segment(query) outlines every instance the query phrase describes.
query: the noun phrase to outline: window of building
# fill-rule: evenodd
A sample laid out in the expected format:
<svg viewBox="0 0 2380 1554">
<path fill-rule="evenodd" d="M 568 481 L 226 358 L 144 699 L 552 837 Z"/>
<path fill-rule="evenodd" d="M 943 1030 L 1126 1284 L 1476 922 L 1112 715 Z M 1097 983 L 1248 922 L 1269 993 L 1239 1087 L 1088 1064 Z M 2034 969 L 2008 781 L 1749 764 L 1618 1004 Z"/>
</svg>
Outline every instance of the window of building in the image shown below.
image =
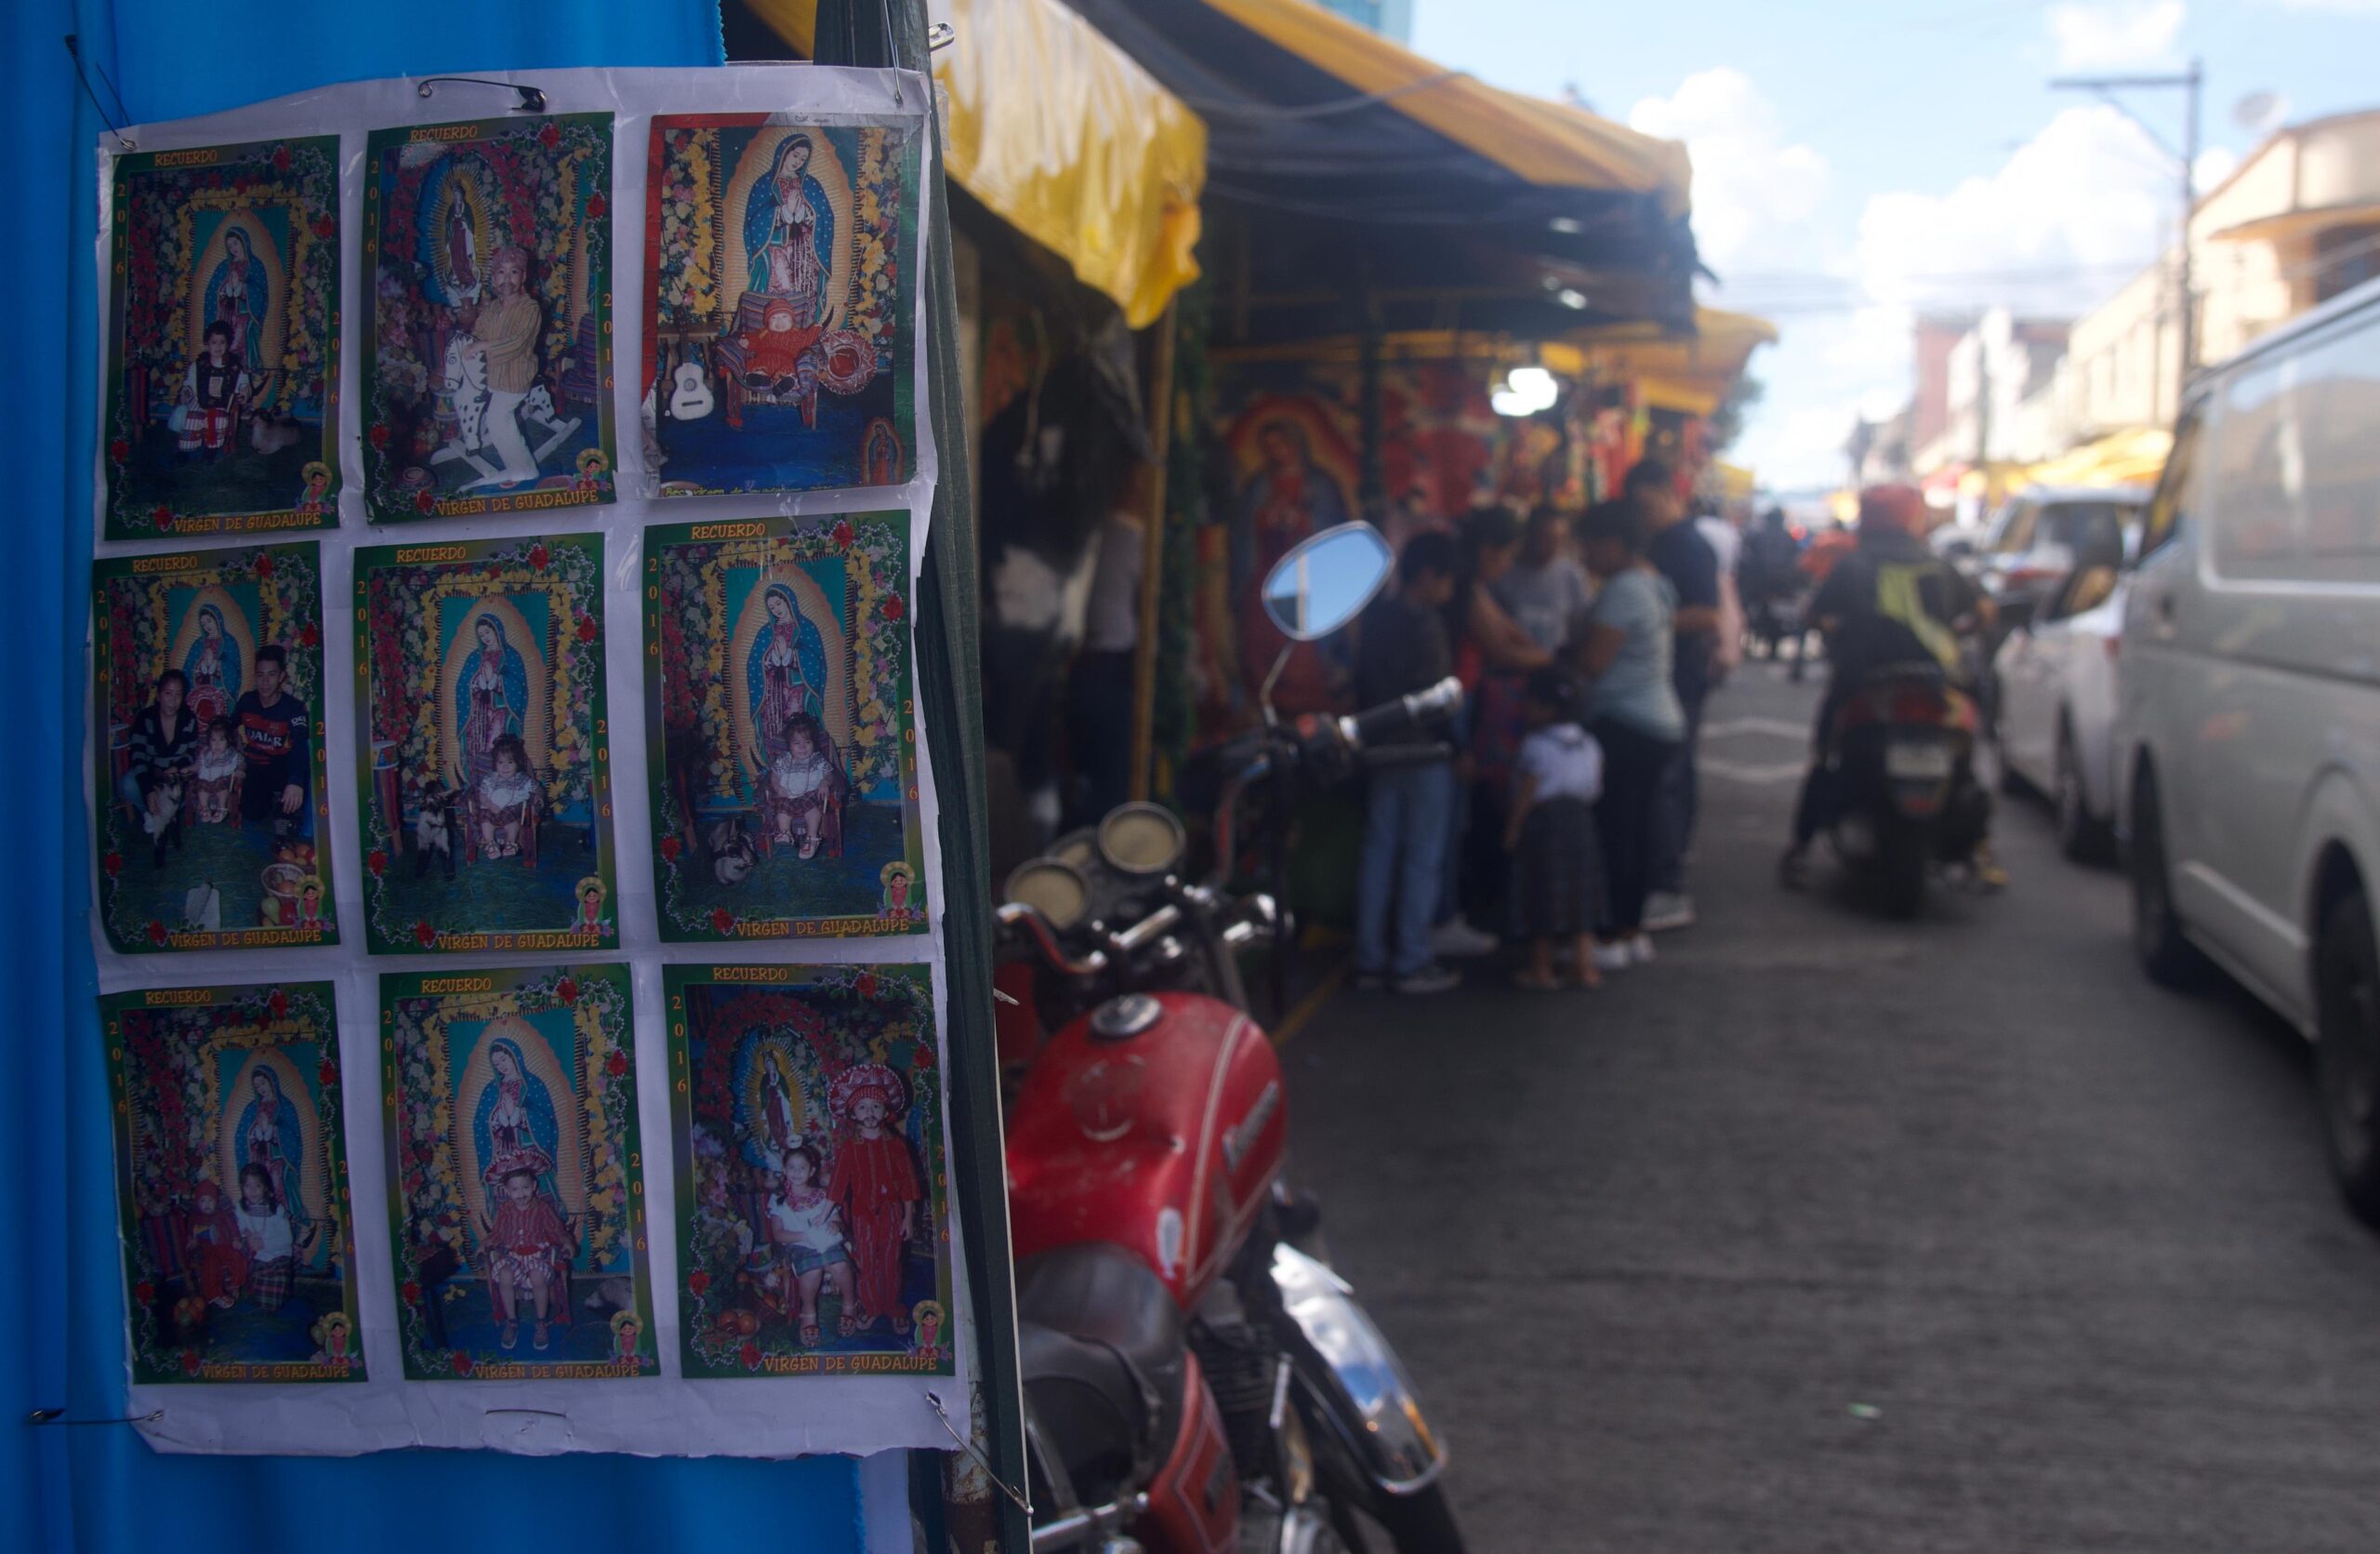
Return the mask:
<svg viewBox="0 0 2380 1554">
<path fill-rule="evenodd" d="M 2329 227 L 2315 234 L 2315 295 L 2317 302 L 2326 301 L 2380 274 L 2380 225 L 2360 224 Z"/>
</svg>

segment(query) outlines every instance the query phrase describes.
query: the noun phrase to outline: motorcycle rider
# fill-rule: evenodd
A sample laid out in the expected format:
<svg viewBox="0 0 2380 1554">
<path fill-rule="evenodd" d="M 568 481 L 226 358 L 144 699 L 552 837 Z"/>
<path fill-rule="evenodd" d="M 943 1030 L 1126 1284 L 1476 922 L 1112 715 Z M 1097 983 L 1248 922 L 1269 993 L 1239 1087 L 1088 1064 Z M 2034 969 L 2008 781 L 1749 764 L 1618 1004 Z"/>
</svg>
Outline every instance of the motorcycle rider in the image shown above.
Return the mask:
<svg viewBox="0 0 2380 1554">
<path fill-rule="evenodd" d="M 1771 506 L 1744 536 L 1741 564 L 1743 591 L 1753 634 L 1772 660 L 1780 657 L 1788 643 L 1793 647 L 1792 677 L 1797 684 L 1803 676 L 1805 656 L 1798 630 L 1789 630 L 1790 606 L 1802 589 L 1801 547 L 1781 507 Z"/>
<path fill-rule="evenodd" d="M 1833 813 L 1835 776 L 1824 757 L 1837 713 L 1871 673 L 1886 666 L 1919 661 L 1938 662 L 1950 684 L 1972 696 L 1973 689 L 1959 639 L 1988 628 L 1993 612 L 1991 602 L 1925 543 L 1926 510 L 1923 494 L 1911 485 L 1884 484 L 1860 492 L 1858 544 L 1831 567 L 1807 612 L 1825 638 L 1831 673 L 1818 716 L 1816 750 L 1796 809 L 1792 843 L 1780 862 L 1780 881 L 1791 889 L 1805 882 L 1807 847 Z M 1987 840 L 1979 842 L 1972 861 L 1977 883 L 1996 890 L 2007 883 Z"/>
</svg>

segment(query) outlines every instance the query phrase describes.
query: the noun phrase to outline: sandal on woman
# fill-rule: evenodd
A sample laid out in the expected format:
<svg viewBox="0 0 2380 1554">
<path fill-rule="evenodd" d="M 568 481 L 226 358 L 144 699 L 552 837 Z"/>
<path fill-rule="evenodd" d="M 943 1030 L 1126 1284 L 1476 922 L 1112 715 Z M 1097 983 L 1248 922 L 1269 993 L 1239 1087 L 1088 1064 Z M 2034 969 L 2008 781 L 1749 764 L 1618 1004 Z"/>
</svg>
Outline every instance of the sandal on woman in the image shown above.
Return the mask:
<svg viewBox="0 0 2380 1554">
<path fill-rule="evenodd" d="M 892 1325 L 895 1335 L 901 1337 L 907 1337 L 912 1328 L 912 1322 L 905 1317 L 895 1316 L 892 1320 Z"/>
<path fill-rule="evenodd" d="M 815 1317 L 803 1319 L 800 1326 L 800 1342 L 804 1347 L 815 1347 L 820 1341 L 820 1328 Z"/>
<path fill-rule="evenodd" d="M 857 1333 L 874 1320 L 866 1312 L 844 1311 L 839 1318 L 839 1330 L 841 1335 L 848 1337 Z"/>
</svg>

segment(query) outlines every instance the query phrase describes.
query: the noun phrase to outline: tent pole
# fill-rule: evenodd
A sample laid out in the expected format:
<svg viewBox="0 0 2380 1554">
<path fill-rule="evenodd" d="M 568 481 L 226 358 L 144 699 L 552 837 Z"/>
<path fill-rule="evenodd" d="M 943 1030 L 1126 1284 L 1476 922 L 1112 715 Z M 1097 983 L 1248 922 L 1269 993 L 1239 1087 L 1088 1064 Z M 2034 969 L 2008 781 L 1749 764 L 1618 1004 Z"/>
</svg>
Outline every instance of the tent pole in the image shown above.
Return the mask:
<svg viewBox="0 0 2380 1554">
<path fill-rule="evenodd" d="M 931 735 L 930 762 L 941 803 L 939 823 L 944 873 L 932 904 L 943 913 L 946 976 L 951 1194 L 961 1228 L 976 1397 L 947 1399 L 952 1420 L 965 1428 L 1000 1481 L 1024 1494 L 1026 1469 L 991 985 L 993 962 L 981 684 L 979 564 L 961 389 L 957 371 L 957 305 L 947 200 L 938 162 L 929 188 L 925 279 L 929 376 L 919 395 L 942 454 L 914 619 L 919 716 Z M 925 0 L 819 0 L 814 57 L 819 63 L 929 69 Z M 962 1454 L 941 1457 L 950 1547 L 972 1553 L 1030 1548 L 1028 1518 Z M 928 90 L 926 134 L 940 135 L 935 94 Z"/>
<path fill-rule="evenodd" d="M 1174 350 L 1178 311 L 1170 299 L 1156 326 L 1152 347 L 1148 410 L 1150 463 L 1144 467 L 1147 485 L 1138 604 L 1130 793 L 1134 800 L 1146 800 L 1151 794 L 1157 643 L 1157 625 L 1160 595 L 1169 485 L 1168 472 L 1174 392 Z"/>
</svg>

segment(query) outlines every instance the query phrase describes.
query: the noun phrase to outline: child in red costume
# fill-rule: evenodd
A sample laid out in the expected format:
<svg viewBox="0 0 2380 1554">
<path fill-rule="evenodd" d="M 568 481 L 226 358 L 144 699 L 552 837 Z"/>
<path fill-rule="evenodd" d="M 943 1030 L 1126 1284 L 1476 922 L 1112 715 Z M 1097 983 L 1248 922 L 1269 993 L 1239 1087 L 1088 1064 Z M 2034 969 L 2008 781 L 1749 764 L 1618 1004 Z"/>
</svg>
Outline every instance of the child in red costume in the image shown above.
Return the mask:
<svg viewBox="0 0 2380 1554">
<path fill-rule="evenodd" d="M 898 1077 L 879 1064 L 862 1064 L 851 1069 L 833 1087 L 834 1109 L 845 1125 L 838 1145 L 827 1197 L 842 1210 L 857 1269 L 859 1323 L 864 1326 L 880 1316 L 890 1316 L 895 1334 L 906 1338 L 912 1325 L 900 1296 L 906 1243 L 915 1233 L 916 1206 L 922 1194 L 917 1168 L 906 1141 L 888 1125 L 905 1106 L 906 1093 Z"/>
<path fill-rule="evenodd" d="M 218 1308 L 231 1308 L 246 1282 L 247 1258 L 239 1242 L 236 1221 L 216 1181 L 202 1178 L 194 1184 L 183 1243 L 197 1295 Z"/>
</svg>

